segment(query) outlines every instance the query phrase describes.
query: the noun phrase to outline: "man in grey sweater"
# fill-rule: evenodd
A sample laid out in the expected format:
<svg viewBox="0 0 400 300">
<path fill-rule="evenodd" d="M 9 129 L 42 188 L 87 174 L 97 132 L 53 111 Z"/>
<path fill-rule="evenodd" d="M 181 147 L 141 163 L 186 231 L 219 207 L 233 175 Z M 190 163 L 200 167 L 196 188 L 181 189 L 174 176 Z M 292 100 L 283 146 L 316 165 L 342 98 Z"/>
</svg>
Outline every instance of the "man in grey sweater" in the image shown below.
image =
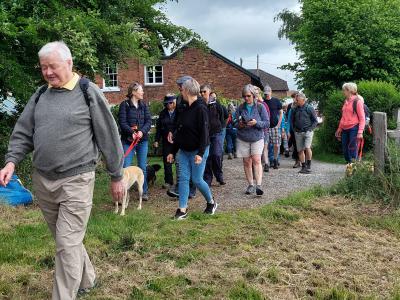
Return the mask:
<svg viewBox="0 0 400 300">
<path fill-rule="evenodd" d="M 311 149 L 314 129 L 317 127 L 318 123 L 316 114 L 314 108 L 310 104 L 306 103 L 306 96 L 302 93 L 297 93 L 297 105 L 291 115 L 291 127 L 295 133 L 296 143 L 300 161 L 302 165 L 302 168 L 299 173 L 303 174 L 307 174 L 311 173 L 311 169 L 312 151 Z"/>
<path fill-rule="evenodd" d="M 95 286 L 95 272 L 84 246 L 83 241 L 91 209 L 95 177 L 95 168 L 101 152 L 105 160 L 106 166 L 111 178 L 111 190 L 115 202 L 122 198 L 124 188 L 122 179 L 123 151 L 117 127 L 103 94 L 95 84 L 90 83 L 87 90 L 88 97 L 86 99 L 80 85 L 80 76 L 72 71 L 73 66 L 71 52 L 63 42 L 55 42 L 44 45 L 38 54 L 43 77 L 48 83 L 47 89 L 38 89 L 29 100 L 17 122 L 11 136 L 5 166 L 0 172 L 0 185 L 7 185 L 16 167 L 28 153 L 33 152 L 33 161 L 34 171 L 32 179 L 37 201 L 56 243 L 55 272 L 52 299 L 75 299 L 79 290 L 84 291 Z M 84 101 L 88 98 L 89 102 Z"/>
</svg>

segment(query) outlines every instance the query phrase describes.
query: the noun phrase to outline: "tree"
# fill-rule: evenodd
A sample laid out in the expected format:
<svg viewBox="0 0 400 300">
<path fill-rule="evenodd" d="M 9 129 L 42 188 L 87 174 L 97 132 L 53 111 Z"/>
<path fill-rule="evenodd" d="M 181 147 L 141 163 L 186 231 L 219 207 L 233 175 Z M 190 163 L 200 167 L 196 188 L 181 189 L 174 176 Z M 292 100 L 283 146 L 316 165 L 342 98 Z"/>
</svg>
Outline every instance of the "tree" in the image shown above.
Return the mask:
<svg viewBox="0 0 400 300">
<path fill-rule="evenodd" d="M 1 0 L 0 5 L 0 97 L 11 93 L 22 106 L 41 81 L 41 75 L 39 71 L 37 52 L 46 42 L 57 40 L 64 40 L 70 48 L 74 57 L 74 65 L 76 70 L 93 78 L 95 73 L 101 73 L 107 64 L 123 62 L 124 58 L 133 56 L 145 61 L 158 60 L 162 54 L 162 47 L 176 49 L 192 38 L 200 39 L 195 33 L 188 29 L 172 24 L 161 10 L 155 7 L 165 4 L 168 0 L 17 0 Z"/>
<path fill-rule="evenodd" d="M 301 12 L 297 13 L 285 10 L 278 14 L 274 20 L 283 22 L 278 36 L 288 38 L 294 45 L 299 57 L 299 62 L 295 64 L 290 64 L 283 67 L 295 72 L 299 86 L 312 96 L 319 100 L 322 108 L 327 95 L 331 91 L 347 81 L 371 80 L 371 79 L 387 81 L 399 85 L 400 77 L 400 0 L 391 0 L 299 0 L 301 5 Z"/>
</svg>

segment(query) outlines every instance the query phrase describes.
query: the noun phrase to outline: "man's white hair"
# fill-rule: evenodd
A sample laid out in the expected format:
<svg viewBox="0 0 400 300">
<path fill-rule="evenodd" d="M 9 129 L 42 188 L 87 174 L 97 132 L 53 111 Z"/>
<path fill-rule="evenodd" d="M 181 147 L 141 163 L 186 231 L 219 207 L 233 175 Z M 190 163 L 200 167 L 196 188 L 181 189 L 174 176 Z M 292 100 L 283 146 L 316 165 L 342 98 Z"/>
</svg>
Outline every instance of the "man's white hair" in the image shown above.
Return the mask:
<svg viewBox="0 0 400 300">
<path fill-rule="evenodd" d="M 71 52 L 67 45 L 62 41 L 54 41 L 56 42 L 51 42 L 46 44 L 42 47 L 38 53 L 39 58 L 42 58 L 47 56 L 51 54 L 52 53 L 57 52 L 60 56 L 63 61 L 72 60 L 72 57 Z"/>
</svg>

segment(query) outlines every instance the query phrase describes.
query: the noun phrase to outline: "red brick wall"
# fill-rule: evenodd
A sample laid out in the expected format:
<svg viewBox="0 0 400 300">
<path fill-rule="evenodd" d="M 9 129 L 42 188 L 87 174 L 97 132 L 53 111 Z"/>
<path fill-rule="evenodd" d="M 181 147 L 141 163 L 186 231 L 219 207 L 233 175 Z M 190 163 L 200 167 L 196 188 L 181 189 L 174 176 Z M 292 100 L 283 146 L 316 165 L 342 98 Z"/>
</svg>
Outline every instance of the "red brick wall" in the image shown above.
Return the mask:
<svg viewBox="0 0 400 300">
<path fill-rule="evenodd" d="M 189 75 L 196 79 L 200 84 L 206 83 L 210 83 L 215 91 L 227 98 L 237 99 L 241 97 L 241 90 L 245 84 L 251 83 L 251 77 L 247 75 L 239 70 L 213 55 L 194 48 L 185 48 L 183 52 L 172 58 L 163 61 L 163 72 L 164 84 L 159 86 L 148 86 L 144 85 L 145 96 L 145 100 L 160 100 L 169 92 L 175 93 L 179 90 L 176 85 L 176 79 L 184 75 Z M 119 103 L 124 99 L 127 92 L 128 85 L 133 81 L 137 81 L 144 84 L 144 66 L 138 63 L 136 59 L 127 60 L 127 68 L 120 67 L 118 71 L 118 76 L 120 92 L 104 92 L 110 103 Z M 102 79 L 98 76 L 95 81 L 102 88 Z"/>
</svg>

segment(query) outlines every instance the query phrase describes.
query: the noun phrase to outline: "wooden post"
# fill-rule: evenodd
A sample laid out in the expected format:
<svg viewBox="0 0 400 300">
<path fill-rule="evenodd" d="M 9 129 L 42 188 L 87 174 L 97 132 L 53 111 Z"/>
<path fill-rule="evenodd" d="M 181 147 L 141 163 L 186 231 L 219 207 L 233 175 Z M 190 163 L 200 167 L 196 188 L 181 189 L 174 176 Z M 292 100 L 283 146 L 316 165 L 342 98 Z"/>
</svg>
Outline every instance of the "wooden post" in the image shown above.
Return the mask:
<svg viewBox="0 0 400 300">
<path fill-rule="evenodd" d="M 373 115 L 374 124 L 373 129 L 374 156 L 374 171 L 376 175 L 378 175 L 384 172 L 385 160 L 386 155 L 387 137 L 387 117 L 386 113 L 378 112 L 374 112 Z"/>
<path fill-rule="evenodd" d="M 398 109 L 395 109 L 394 114 L 394 118 L 397 124 L 397 130 L 400 130 L 400 108 L 396 108 Z"/>
</svg>

